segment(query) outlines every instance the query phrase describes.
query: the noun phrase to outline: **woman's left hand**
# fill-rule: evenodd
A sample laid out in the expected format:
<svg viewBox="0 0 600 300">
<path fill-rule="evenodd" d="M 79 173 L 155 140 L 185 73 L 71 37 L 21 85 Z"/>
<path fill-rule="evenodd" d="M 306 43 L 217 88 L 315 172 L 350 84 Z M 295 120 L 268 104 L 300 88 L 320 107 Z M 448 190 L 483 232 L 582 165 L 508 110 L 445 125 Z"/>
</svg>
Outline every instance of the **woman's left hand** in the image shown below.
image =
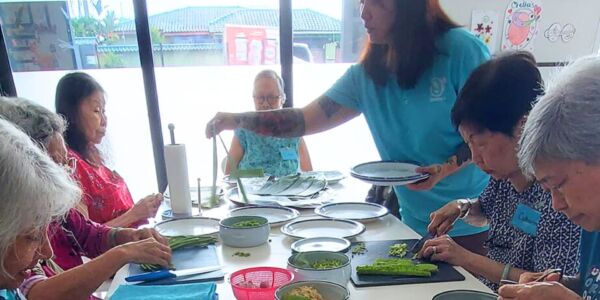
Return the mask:
<svg viewBox="0 0 600 300">
<path fill-rule="evenodd" d="M 158 242 L 164 245 L 168 245 L 168 239 L 158 233 L 155 229 L 151 228 L 143 228 L 141 229 L 120 229 L 117 233 L 117 240 L 118 244 L 123 244 L 131 242 L 144 240 L 150 238 L 154 238 Z"/>
<path fill-rule="evenodd" d="M 468 261 L 470 252 L 456 243 L 449 235 L 444 235 L 439 237 L 426 241 L 418 256 L 428 258 L 433 261 L 443 261 L 456 266 L 463 266 Z"/>
<path fill-rule="evenodd" d="M 570 300 L 581 299 L 581 297 L 558 282 L 532 282 L 524 284 L 502 285 L 498 291 L 499 295 L 498 299 L 501 300 L 556 300 Z"/>
<path fill-rule="evenodd" d="M 436 164 L 425 167 L 418 167 L 416 170 L 417 173 L 423 173 L 430 174 L 430 177 L 424 180 L 414 183 L 407 185 L 407 188 L 415 191 L 428 190 L 432 189 L 436 184 L 448 175 L 447 168 L 448 164 Z"/>
</svg>

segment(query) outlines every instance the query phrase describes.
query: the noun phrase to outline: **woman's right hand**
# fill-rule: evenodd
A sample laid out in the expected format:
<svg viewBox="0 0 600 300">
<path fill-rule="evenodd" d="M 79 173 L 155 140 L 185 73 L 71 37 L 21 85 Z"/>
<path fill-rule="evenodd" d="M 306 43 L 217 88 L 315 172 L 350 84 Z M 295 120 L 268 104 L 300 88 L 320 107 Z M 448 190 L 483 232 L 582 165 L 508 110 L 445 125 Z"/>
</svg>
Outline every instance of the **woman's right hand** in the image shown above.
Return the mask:
<svg viewBox="0 0 600 300">
<path fill-rule="evenodd" d="M 157 264 L 166 267 L 168 267 L 171 260 L 172 253 L 170 247 L 159 242 L 153 238 L 148 238 L 143 240 L 126 243 L 113 248 L 123 252 L 123 258 L 127 260 L 127 263 L 132 263 Z"/>
<path fill-rule="evenodd" d="M 141 220 L 155 217 L 158 210 L 163 200 L 162 194 L 158 193 L 159 194 L 154 194 L 146 196 L 135 204 L 131 209 L 131 213 L 135 216 L 137 221 Z"/>
<path fill-rule="evenodd" d="M 218 112 L 206 125 L 205 133 L 207 138 L 211 138 L 215 136 L 224 130 L 232 130 L 237 128 L 236 114 L 232 113 L 228 113 Z"/>
<path fill-rule="evenodd" d="M 430 214 L 430 219 L 431 221 L 427 228 L 428 232 L 435 233 L 438 237 L 447 234 L 453 227 L 454 222 L 460 215 L 460 208 L 457 201 L 451 201 L 441 208 L 434 212 Z"/>
</svg>

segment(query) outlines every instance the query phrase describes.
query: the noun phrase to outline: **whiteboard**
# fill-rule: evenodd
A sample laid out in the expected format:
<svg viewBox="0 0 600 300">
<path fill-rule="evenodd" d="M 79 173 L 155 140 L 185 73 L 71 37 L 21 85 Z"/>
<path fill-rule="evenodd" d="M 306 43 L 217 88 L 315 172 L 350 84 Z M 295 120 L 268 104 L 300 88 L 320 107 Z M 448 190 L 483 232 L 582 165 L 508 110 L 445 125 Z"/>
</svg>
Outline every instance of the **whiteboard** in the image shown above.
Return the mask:
<svg viewBox="0 0 600 300">
<path fill-rule="evenodd" d="M 534 48 L 534 54 L 538 63 L 570 61 L 576 58 L 598 52 L 598 43 L 597 38 L 600 34 L 600 0 L 542 0 L 542 14 L 538 25 L 539 33 L 533 42 Z M 504 24 L 504 15 L 510 0 L 440 0 L 443 7 L 453 20 L 469 29 L 471 22 L 471 15 L 473 10 L 477 9 L 497 11 L 499 18 L 499 23 L 497 29 L 498 41 L 495 52 L 499 52 L 501 43 Z M 555 22 L 564 25 L 568 23 L 575 25 L 576 30 L 574 38 L 568 43 L 561 41 L 552 42 L 544 36 L 544 32 Z"/>
</svg>

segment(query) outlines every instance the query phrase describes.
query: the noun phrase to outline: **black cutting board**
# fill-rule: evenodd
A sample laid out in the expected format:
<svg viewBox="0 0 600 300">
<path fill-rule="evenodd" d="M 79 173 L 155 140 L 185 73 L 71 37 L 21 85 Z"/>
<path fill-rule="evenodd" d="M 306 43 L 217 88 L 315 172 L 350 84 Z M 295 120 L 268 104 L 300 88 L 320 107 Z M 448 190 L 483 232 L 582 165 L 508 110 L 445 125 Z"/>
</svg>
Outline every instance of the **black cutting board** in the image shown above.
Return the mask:
<svg viewBox="0 0 600 300">
<path fill-rule="evenodd" d="M 215 246 L 213 244 L 206 247 L 192 247 L 180 249 L 173 252 L 172 257 L 172 263 L 176 270 L 181 270 L 219 265 L 219 262 Z M 211 272 L 202 274 L 186 276 L 178 278 L 171 278 L 141 283 L 138 285 L 165 285 L 202 282 L 221 280 L 225 277 L 221 269 Z M 144 272 L 138 264 L 130 264 L 129 269 L 130 276 L 139 274 Z"/>
<path fill-rule="evenodd" d="M 356 287 L 364 287 L 379 286 L 407 284 L 426 283 L 441 282 L 462 281 L 466 278 L 450 265 L 442 262 L 432 262 L 438 265 L 439 271 L 431 277 L 397 276 L 371 275 L 357 275 L 355 266 L 371 264 L 378 258 L 391 258 L 388 253 L 391 245 L 399 243 L 406 243 L 409 249 L 419 240 L 412 239 L 410 240 L 398 240 L 376 241 L 369 241 L 363 242 L 367 251 L 363 254 L 354 254 L 351 259 L 352 271 L 351 280 Z M 357 242 L 351 244 L 353 249 Z"/>
</svg>

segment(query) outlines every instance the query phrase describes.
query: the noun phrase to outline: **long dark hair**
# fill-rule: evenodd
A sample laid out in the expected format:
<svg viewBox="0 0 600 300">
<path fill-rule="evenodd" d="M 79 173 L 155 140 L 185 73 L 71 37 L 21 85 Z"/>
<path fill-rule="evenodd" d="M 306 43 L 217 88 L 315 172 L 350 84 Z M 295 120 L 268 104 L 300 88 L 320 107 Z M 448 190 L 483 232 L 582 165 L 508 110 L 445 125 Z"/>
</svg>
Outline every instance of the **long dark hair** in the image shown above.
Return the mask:
<svg viewBox="0 0 600 300">
<path fill-rule="evenodd" d="M 94 162 L 98 162 L 96 158 L 100 158 L 98 150 L 94 147 L 90 147 L 89 142 L 86 138 L 81 128 L 79 112 L 80 106 L 84 99 L 98 91 L 104 93 L 104 90 L 98 82 L 88 74 L 80 72 L 74 72 L 64 76 L 59 80 L 56 91 L 55 102 L 55 106 L 56 112 L 64 117 L 67 122 L 67 127 L 64 136 L 65 141 L 69 148 L 79 153 L 84 159 Z"/>
<path fill-rule="evenodd" d="M 438 0 L 395 0 L 395 21 L 391 33 L 391 41 L 387 44 L 377 44 L 367 43 L 360 60 L 370 78 L 378 85 L 383 86 L 387 81 L 389 75 L 396 74 L 398 83 L 402 88 L 414 88 L 423 73 L 433 65 L 435 57 L 439 52 L 435 45 L 436 38 L 453 28 L 459 27 L 442 9 Z"/>
</svg>

